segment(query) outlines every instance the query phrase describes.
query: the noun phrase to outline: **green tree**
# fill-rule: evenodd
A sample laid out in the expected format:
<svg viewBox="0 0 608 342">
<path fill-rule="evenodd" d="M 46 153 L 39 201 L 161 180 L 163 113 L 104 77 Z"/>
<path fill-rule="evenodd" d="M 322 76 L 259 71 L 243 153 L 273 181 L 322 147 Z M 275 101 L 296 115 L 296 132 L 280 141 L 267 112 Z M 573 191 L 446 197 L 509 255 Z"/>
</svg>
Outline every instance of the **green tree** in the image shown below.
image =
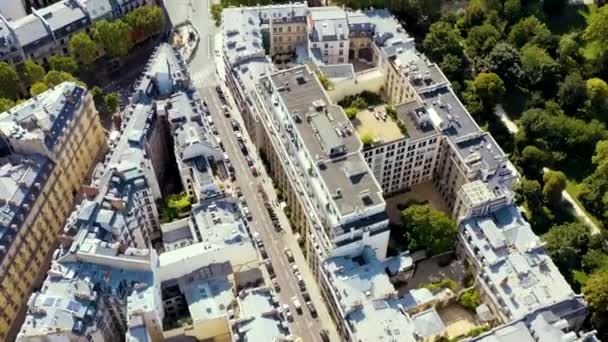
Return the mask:
<svg viewBox="0 0 608 342">
<path fill-rule="evenodd" d="M 608 254 L 601 250 L 597 249 L 589 249 L 582 259 L 582 265 L 583 269 L 587 272 L 593 272 L 600 269 L 604 269 L 608 272 Z"/>
<path fill-rule="evenodd" d="M 465 291 L 464 291 L 461 295 L 458 301 L 460 305 L 467 309 L 471 311 L 475 311 L 476 308 L 481 304 L 481 300 L 479 295 L 475 289 L 470 289 Z"/>
<path fill-rule="evenodd" d="M 78 68 L 77 63 L 75 59 L 69 56 L 52 55 L 49 59 L 49 63 L 51 70 L 66 72 L 70 74 L 75 74 Z"/>
<path fill-rule="evenodd" d="M 97 56 L 98 53 L 97 46 L 87 33 L 84 32 L 80 32 L 71 37 L 68 46 L 68 50 L 70 55 L 80 64 L 84 66 L 90 66 Z"/>
<path fill-rule="evenodd" d="M 501 35 L 499 31 L 491 24 L 485 24 L 483 25 L 473 27 L 468 33 L 467 37 L 464 42 L 466 49 L 465 49 L 468 56 L 473 59 L 478 58 L 480 59 L 486 56 L 495 46 L 499 42 Z"/>
<path fill-rule="evenodd" d="M 542 150 L 537 147 L 533 145 L 529 145 L 524 148 L 521 154 L 518 164 L 522 167 L 523 172 L 528 178 L 533 179 L 541 179 L 542 173 L 542 167 L 548 166 L 550 159 L 550 155 L 546 151 Z"/>
<path fill-rule="evenodd" d="M 506 0 L 504 3 L 504 15 L 507 20 L 512 23 L 515 22 L 521 18 L 523 14 L 522 3 L 521 5 L 521 0 Z"/>
<path fill-rule="evenodd" d="M 44 83 L 49 87 L 53 87 L 64 82 L 69 81 L 74 82 L 77 80 L 72 75 L 66 72 L 61 71 L 51 70 L 46 75 L 44 79 Z"/>
<path fill-rule="evenodd" d="M 467 6 L 461 18 L 458 22 L 458 27 L 463 31 L 467 31 L 471 28 L 482 24 L 484 20 L 485 16 L 484 10 L 480 1 L 470 1 Z"/>
<path fill-rule="evenodd" d="M 120 103 L 120 98 L 118 94 L 114 92 L 105 95 L 104 100 L 105 106 L 108 112 L 112 114 L 116 112 L 118 110 Z"/>
<path fill-rule="evenodd" d="M 608 49 L 608 6 L 603 6 L 590 16 L 588 20 L 588 25 L 584 32 L 583 36 L 585 40 L 599 44 L 602 50 Z"/>
<path fill-rule="evenodd" d="M 535 180 L 529 180 L 523 177 L 518 184 L 515 191 L 518 195 L 522 197 L 526 204 L 528 209 L 531 213 L 533 215 L 541 210 L 543 205 L 543 192 L 541 186 L 539 182 Z"/>
<path fill-rule="evenodd" d="M 608 161 L 608 140 L 604 140 L 598 142 L 595 149 L 595 152 L 592 158 L 592 162 L 596 165 L 600 165 Z"/>
<path fill-rule="evenodd" d="M 595 313 L 602 315 L 608 314 L 608 271 L 597 271 L 590 276 L 583 288 L 583 293 L 586 301 Z"/>
<path fill-rule="evenodd" d="M 345 109 L 345 113 L 347 117 L 351 120 L 355 118 L 357 115 L 359 111 L 356 107 L 349 107 Z"/>
<path fill-rule="evenodd" d="M 365 132 L 365 133 L 361 135 L 361 140 L 364 146 L 370 146 L 372 145 L 374 141 L 374 137 L 372 133 L 370 132 Z"/>
<path fill-rule="evenodd" d="M 162 31 L 164 24 L 164 18 L 160 6 L 146 5 L 137 8 L 126 15 L 125 20 L 132 29 L 135 41 L 138 41 L 159 33 Z"/>
<path fill-rule="evenodd" d="M 503 81 L 510 85 L 516 85 L 523 76 L 523 71 L 521 67 L 521 56 L 518 50 L 510 44 L 502 42 L 495 45 L 491 51 L 485 59 L 483 69 L 489 72 L 493 72 L 500 76 Z"/>
<path fill-rule="evenodd" d="M 472 82 L 472 86 L 480 98 L 485 108 L 491 108 L 501 101 L 505 93 L 505 88 L 504 83 L 498 75 L 494 73 L 482 73 L 484 72 L 478 74 Z"/>
<path fill-rule="evenodd" d="M 548 204 L 554 207 L 558 207 L 561 203 L 562 199 L 562 193 L 565 189 L 567 184 L 567 179 L 564 173 L 560 171 L 554 171 L 550 170 L 545 172 L 543 176 L 543 181 L 544 183 L 543 190 L 545 201 Z"/>
<path fill-rule="evenodd" d="M 212 18 L 214 19 L 216 27 L 221 25 L 222 17 L 223 6 L 219 3 L 216 4 L 212 4 L 211 9 Z"/>
<path fill-rule="evenodd" d="M 463 74 L 462 69 L 463 62 L 461 57 L 451 54 L 446 54 L 442 59 L 439 65 L 442 71 L 446 76 L 449 79 L 453 81 L 462 79 Z"/>
<path fill-rule="evenodd" d="M 560 66 L 548 53 L 546 50 L 535 45 L 527 45 L 521 50 L 522 60 L 522 68 L 529 82 L 533 86 L 538 86 L 543 87 L 544 90 L 552 88 L 556 83 L 558 78 Z"/>
<path fill-rule="evenodd" d="M 576 38 L 576 33 L 572 33 L 568 34 L 564 34 L 560 39 L 558 47 L 558 53 L 560 57 L 565 58 L 569 58 L 576 59 L 580 57 L 579 49 L 580 45 Z"/>
<path fill-rule="evenodd" d="M 608 84 L 603 80 L 599 78 L 592 78 L 586 81 L 587 96 L 593 103 L 597 103 L 605 101 L 608 97 Z"/>
<path fill-rule="evenodd" d="M 545 243 L 545 248 L 547 252 L 563 274 L 567 276 L 574 270 L 580 269 L 582 257 L 587 251 L 590 239 L 590 235 L 588 227 L 584 224 L 579 222 L 574 222 L 552 227 L 547 233 L 542 236 L 542 239 Z"/>
<path fill-rule="evenodd" d="M 558 93 L 557 95 L 559 103 L 567 112 L 574 112 L 584 104 L 587 98 L 587 86 L 579 72 L 574 72 L 567 75 L 559 85 Z"/>
<path fill-rule="evenodd" d="M 460 43 L 462 38 L 458 32 L 453 26 L 445 22 L 439 21 L 431 25 L 430 30 L 423 42 L 423 48 L 428 54 L 430 58 L 436 61 L 440 61 L 445 55 L 450 54 L 457 56 L 461 56 L 463 53 L 463 49 Z"/>
<path fill-rule="evenodd" d="M 512 27 L 508 37 L 510 42 L 517 47 L 520 48 L 527 44 L 527 43 L 536 44 L 543 47 L 548 47 L 552 39 L 550 31 L 544 23 L 534 16 L 531 16 L 523 19 L 514 25 Z"/>
<path fill-rule="evenodd" d="M 22 74 L 22 78 L 26 86 L 32 85 L 42 80 L 45 75 L 45 71 L 43 67 L 33 61 L 28 59 L 23 64 L 21 67 Z"/>
<path fill-rule="evenodd" d="M 5 62 L 0 62 L 0 98 L 5 98 L 13 100 L 17 98 L 20 81 L 18 74 L 12 66 Z"/>
<path fill-rule="evenodd" d="M 95 24 L 93 37 L 98 46 L 104 49 L 105 52 L 111 57 L 122 57 L 127 55 L 133 44 L 131 37 L 131 27 L 122 20 L 118 20 L 111 22 L 105 20 L 101 20 Z"/>
<path fill-rule="evenodd" d="M 456 243 L 457 227 L 455 222 L 444 213 L 434 209 L 427 204 L 425 205 L 413 205 L 404 210 L 402 214 L 402 220 L 409 243 L 409 249 L 414 250 L 426 249 L 428 255 L 433 255 L 442 253 L 453 249 Z"/>
<path fill-rule="evenodd" d="M 15 105 L 15 102 L 13 100 L 5 98 L 0 98 L 0 112 L 2 112 L 6 111 L 11 108 Z"/>
<path fill-rule="evenodd" d="M 45 82 L 41 81 L 33 84 L 32 85 L 30 88 L 30 95 L 32 96 L 36 96 L 44 92 L 49 89 L 49 88 Z"/>
<path fill-rule="evenodd" d="M 104 105 L 104 96 L 103 92 L 101 88 L 97 86 L 94 86 L 94 87 L 90 89 L 91 94 L 93 98 L 93 100 L 95 104 L 98 109 Z"/>
</svg>

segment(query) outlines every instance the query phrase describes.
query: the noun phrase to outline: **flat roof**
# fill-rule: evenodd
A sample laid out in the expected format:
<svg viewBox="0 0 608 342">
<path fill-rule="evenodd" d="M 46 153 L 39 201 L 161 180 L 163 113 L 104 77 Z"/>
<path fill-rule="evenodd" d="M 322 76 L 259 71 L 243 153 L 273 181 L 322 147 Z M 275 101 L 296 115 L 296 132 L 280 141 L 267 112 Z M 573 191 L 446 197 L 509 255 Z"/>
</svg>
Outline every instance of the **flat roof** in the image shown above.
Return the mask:
<svg viewBox="0 0 608 342">
<path fill-rule="evenodd" d="M 280 100 L 284 103 L 286 120 L 293 120 L 296 129 L 311 159 L 316 162 L 316 167 L 328 192 L 333 195 L 333 200 L 341 216 L 354 212 L 358 208 L 362 208 L 384 203 L 381 194 L 381 190 L 370 171 L 360 152 L 362 145 L 358 137 L 352 133 L 352 125 L 340 106 L 333 105 L 316 77 L 306 66 L 300 66 L 291 69 L 275 73 L 271 77 L 275 91 L 270 96 L 271 102 Z"/>
<path fill-rule="evenodd" d="M 194 323 L 226 316 L 228 310 L 231 302 L 235 299 L 230 282 L 226 276 L 219 276 L 209 279 L 203 279 L 183 280 L 183 285 L 179 287 L 184 293 L 190 314 Z"/>
<path fill-rule="evenodd" d="M 484 275 L 481 279 L 490 288 L 495 289 L 493 294 L 501 310 L 511 319 L 518 319 L 537 309 L 571 299 L 576 296 L 551 259 L 546 253 L 538 236 L 533 233 L 530 226 L 523 218 L 515 205 L 508 205 L 487 216 L 472 218 L 461 223 L 461 229 L 465 235 L 466 245 L 472 250 L 476 250 Z"/>
<path fill-rule="evenodd" d="M 354 258 L 348 256 L 332 257 L 326 260 L 322 267 L 325 275 L 328 279 L 330 286 L 330 290 L 338 300 L 338 304 L 346 316 L 346 321 L 357 340 L 366 341 L 378 341 L 387 338 L 395 338 L 399 341 L 410 342 L 416 341 L 415 334 L 415 326 L 407 314 L 402 310 L 403 304 L 402 300 L 397 298 L 397 293 L 386 272 L 388 260 L 384 262 L 379 261 L 370 247 L 365 247 L 360 255 Z"/>
<path fill-rule="evenodd" d="M 404 123 L 407 130 L 407 133 L 411 140 L 415 140 L 428 137 L 439 133 L 432 124 L 424 107 L 424 103 L 418 100 L 409 102 L 400 105 L 395 108 L 397 112 L 397 117 Z"/>
<path fill-rule="evenodd" d="M 239 312 L 240 319 L 235 322 L 236 328 L 236 334 L 245 341 L 272 341 L 277 340 L 288 335 L 288 330 L 282 326 L 277 312 L 279 309 L 278 302 L 273 296 L 268 288 L 263 287 L 259 288 L 247 289 L 241 291 L 238 298 Z"/>
</svg>

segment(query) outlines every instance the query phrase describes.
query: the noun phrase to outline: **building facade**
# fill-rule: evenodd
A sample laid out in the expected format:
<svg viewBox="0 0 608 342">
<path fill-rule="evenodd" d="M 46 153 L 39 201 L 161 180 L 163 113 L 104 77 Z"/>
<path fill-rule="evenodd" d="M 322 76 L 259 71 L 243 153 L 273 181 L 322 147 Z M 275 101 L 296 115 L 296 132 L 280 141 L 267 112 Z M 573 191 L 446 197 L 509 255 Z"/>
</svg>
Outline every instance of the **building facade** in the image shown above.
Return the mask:
<svg viewBox="0 0 608 342">
<path fill-rule="evenodd" d="M 2 163 L 2 178 L 5 186 L 1 192 L 3 218 L 1 228 L 1 247 L 2 265 L 0 273 L 0 298 L 2 314 L 0 318 L 0 337 L 4 339 L 19 322 L 15 320 L 26 304 L 25 300 L 35 286 L 39 284 L 44 265 L 72 209 L 75 198 L 100 154 L 106 147 L 104 132 L 91 96 L 87 90 L 73 83 L 63 83 L 5 112 L 0 115 L 0 133 L 2 141 L 10 154 Z"/>
</svg>

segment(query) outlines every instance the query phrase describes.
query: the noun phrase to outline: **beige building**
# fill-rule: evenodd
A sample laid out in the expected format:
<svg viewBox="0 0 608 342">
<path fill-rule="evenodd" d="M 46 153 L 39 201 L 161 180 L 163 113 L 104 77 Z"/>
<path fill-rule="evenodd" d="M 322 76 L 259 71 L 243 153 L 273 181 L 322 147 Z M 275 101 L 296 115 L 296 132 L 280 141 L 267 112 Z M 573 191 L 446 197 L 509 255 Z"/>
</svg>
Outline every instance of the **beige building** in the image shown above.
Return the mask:
<svg viewBox="0 0 608 342">
<path fill-rule="evenodd" d="M 6 339 L 33 288 L 39 284 L 39 277 L 45 273 L 43 267 L 71 211 L 75 197 L 88 176 L 93 164 L 105 146 L 105 136 L 90 93 L 85 89 L 73 83 L 63 83 L 34 98 L 0 114 L 0 142 L 10 155 L 0 163 L 0 178 L 2 186 L 0 193 L 0 204 L 2 215 L 0 223 L 0 339 Z"/>
</svg>

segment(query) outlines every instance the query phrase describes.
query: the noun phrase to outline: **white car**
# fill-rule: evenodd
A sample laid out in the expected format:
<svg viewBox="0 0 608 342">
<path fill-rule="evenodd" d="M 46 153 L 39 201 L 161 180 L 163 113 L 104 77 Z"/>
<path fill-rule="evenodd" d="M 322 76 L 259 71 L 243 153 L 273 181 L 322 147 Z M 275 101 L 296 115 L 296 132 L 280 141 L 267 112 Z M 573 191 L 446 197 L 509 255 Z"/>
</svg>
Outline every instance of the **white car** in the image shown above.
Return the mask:
<svg viewBox="0 0 608 342">
<path fill-rule="evenodd" d="M 288 304 L 283 304 L 282 309 L 283 314 L 286 320 L 290 322 L 294 321 L 293 320 L 293 317 L 290 311 L 289 306 Z"/>
<path fill-rule="evenodd" d="M 284 250 L 285 254 L 286 255 L 288 260 L 290 263 L 294 262 L 293 254 L 292 253 L 290 249 L 286 247 Z"/>
<path fill-rule="evenodd" d="M 293 266 L 292 264 L 292 269 L 294 274 L 298 274 L 299 272 L 298 266 L 294 264 Z"/>
<path fill-rule="evenodd" d="M 296 296 L 292 297 L 292 302 L 297 312 L 300 314 L 302 313 L 302 307 L 299 300 L 298 300 Z"/>
</svg>

